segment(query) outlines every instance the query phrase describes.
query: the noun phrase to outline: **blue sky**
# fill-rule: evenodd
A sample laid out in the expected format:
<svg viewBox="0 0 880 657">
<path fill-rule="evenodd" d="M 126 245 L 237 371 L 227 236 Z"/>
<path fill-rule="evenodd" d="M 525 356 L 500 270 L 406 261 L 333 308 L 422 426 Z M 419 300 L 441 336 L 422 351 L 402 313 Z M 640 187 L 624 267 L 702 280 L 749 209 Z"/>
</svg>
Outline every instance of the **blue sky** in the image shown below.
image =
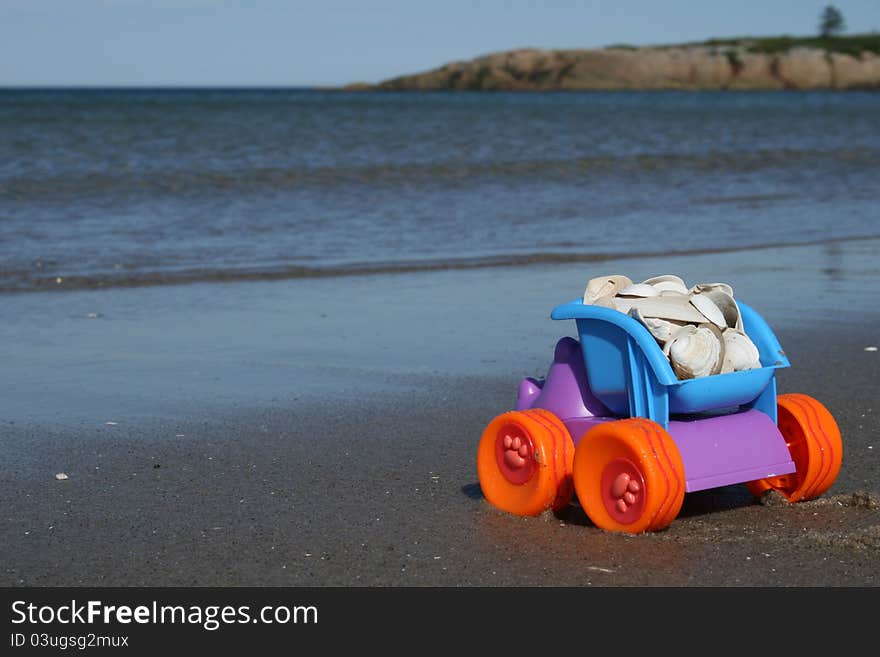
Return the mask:
<svg viewBox="0 0 880 657">
<path fill-rule="evenodd" d="M 684 1 L 680 0 L 535 1 L 531 0 L 375 0 L 326 0 L 322 2 L 255 0 L 0 0 L 0 85 L 334 85 L 357 81 L 373 81 L 437 66 L 445 62 L 516 47 L 594 47 L 617 43 L 646 44 L 676 42 L 722 36 L 815 33 L 818 15 L 827 1 L 797 0 Z M 844 14 L 850 32 L 880 30 L 880 0 L 841 0 L 834 3 Z"/>
</svg>

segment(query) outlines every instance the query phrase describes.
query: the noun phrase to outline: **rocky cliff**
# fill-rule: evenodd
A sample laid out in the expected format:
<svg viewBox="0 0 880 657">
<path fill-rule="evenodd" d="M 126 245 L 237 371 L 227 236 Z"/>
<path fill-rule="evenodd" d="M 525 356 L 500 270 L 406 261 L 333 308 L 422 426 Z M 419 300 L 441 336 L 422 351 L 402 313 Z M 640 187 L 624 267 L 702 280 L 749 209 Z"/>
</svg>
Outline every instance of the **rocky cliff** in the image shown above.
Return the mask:
<svg viewBox="0 0 880 657">
<path fill-rule="evenodd" d="M 846 53 L 813 47 L 796 47 L 780 52 L 756 52 L 749 43 L 722 46 L 706 45 L 632 48 L 625 47 L 590 50 L 554 50 L 522 49 L 491 54 L 468 61 L 453 62 L 431 71 L 398 77 L 373 85 L 358 85 L 350 87 L 389 90 L 651 90 L 674 89 L 699 90 L 737 89 L 749 90 L 802 89 L 880 89 L 880 54 L 870 50 Z"/>
</svg>

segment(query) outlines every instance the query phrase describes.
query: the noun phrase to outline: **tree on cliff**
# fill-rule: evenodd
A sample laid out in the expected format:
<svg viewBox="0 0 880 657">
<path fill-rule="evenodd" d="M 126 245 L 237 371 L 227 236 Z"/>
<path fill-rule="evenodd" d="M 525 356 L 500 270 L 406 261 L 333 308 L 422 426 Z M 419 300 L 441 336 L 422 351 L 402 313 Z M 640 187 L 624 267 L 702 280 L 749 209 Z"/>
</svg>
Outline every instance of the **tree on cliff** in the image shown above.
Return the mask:
<svg viewBox="0 0 880 657">
<path fill-rule="evenodd" d="M 842 13 L 834 6 L 828 4 L 820 15 L 819 30 L 821 36 L 826 38 L 839 35 L 845 28 L 844 19 Z"/>
</svg>

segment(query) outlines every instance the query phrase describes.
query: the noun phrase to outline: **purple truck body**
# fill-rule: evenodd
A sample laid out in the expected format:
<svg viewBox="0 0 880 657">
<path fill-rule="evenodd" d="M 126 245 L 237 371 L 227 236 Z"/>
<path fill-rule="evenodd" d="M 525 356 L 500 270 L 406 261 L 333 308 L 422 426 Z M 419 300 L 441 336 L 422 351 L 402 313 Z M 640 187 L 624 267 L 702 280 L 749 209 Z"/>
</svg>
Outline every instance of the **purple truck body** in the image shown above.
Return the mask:
<svg viewBox="0 0 880 657">
<path fill-rule="evenodd" d="M 670 418 L 667 431 L 676 443 L 683 462 L 686 481 L 686 491 L 690 492 L 792 473 L 796 470 L 784 438 L 771 417 L 755 408 L 748 410 L 735 409 L 710 415 Z M 544 380 L 524 379 L 520 386 L 516 409 L 542 408 L 551 412 L 562 420 L 576 445 L 587 430 L 599 423 L 621 419 L 609 411 L 590 390 L 583 353 L 579 341 L 565 336 L 557 343 L 553 362 Z"/>
</svg>

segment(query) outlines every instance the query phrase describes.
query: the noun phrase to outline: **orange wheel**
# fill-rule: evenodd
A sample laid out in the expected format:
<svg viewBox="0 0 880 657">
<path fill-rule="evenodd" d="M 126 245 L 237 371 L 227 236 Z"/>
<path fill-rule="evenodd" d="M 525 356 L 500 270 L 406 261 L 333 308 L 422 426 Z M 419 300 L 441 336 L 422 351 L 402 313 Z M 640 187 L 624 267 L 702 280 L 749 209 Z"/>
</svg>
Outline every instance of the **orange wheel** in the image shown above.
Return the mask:
<svg viewBox="0 0 880 657">
<path fill-rule="evenodd" d="M 685 487 L 684 467 L 676 445 L 669 435 L 658 423 L 642 418 L 633 418 L 600 424 L 589 430 L 582 438 L 576 450 L 573 468 L 574 486 L 581 505 L 595 525 L 605 530 L 633 533 L 659 530 L 671 523 L 678 514 L 684 499 Z"/>
<path fill-rule="evenodd" d="M 811 499 L 819 496 L 829 489 L 838 475 L 842 461 L 843 449 L 840 431 L 832 415 L 820 402 L 804 394 L 787 394 L 779 396 L 777 400 L 778 428 L 784 437 L 796 469 L 795 473 L 748 482 L 747 487 L 758 498 L 770 489 L 780 492 L 790 503 Z"/>
<path fill-rule="evenodd" d="M 494 506 L 514 514 L 528 516 L 538 515 L 551 508 L 557 510 L 567 505 L 573 494 L 571 476 L 574 448 L 570 435 L 562 422 L 550 412 L 542 409 L 506 412 L 492 420 L 483 432 L 478 448 L 477 463 L 479 481 L 485 497 Z"/>
<path fill-rule="evenodd" d="M 545 423 L 557 435 L 554 449 L 555 461 L 554 466 L 557 477 L 557 492 L 551 507 L 555 511 L 561 510 L 569 504 L 574 495 L 574 489 L 572 475 L 575 447 L 572 439 L 563 422 L 551 412 L 544 409 L 535 408 L 525 411 Z"/>
</svg>

